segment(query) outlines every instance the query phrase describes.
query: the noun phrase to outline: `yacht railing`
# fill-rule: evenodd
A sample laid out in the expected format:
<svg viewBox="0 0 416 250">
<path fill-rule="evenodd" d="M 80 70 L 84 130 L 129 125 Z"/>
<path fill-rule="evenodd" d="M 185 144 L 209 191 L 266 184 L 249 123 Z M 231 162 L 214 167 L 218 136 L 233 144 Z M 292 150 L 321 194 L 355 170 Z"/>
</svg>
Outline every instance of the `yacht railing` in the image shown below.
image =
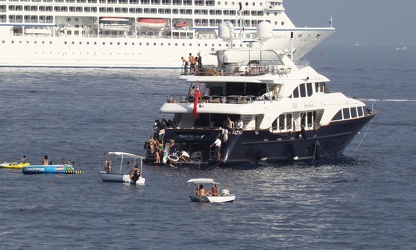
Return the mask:
<svg viewBox="0 0 416 250">
<path fill-rule="evenodd" d="M 278 96 L 272 96 L 264 95 L 260 96 L 244 95 L 231 95 L 227 96 L 207 96 L 201 97 L 201 99 L 197 102 L 200 103 L 211 103 L 234 104 L 247 104 L 252 103 L 255 101 L 278 101 L 282 98 Z M 171 96 L 167 96 L 167 102 L 170 103 L 194 103 L 194 99 L 195 98 L 182 95 L 181 96 L 175 95 L 169 95 Z"/>
</svg>

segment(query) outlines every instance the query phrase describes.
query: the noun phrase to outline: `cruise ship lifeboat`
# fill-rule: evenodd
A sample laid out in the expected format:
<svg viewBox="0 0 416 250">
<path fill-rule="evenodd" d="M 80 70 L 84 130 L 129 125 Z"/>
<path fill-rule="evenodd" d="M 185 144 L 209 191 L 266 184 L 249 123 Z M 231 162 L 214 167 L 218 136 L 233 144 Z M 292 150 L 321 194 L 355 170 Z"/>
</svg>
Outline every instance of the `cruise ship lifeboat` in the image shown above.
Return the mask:
<svg viewBox="0 0 416 250">
<path fill-rule="evenodd" d="M 167 22 L 165 19 L 149 18 L 140 18 L 138 19 L 137 20 L 137 27 L 141 29 L 161 29 L 165 26 Z"/>
<path fill-rule="evenodd" d="M 188 22 L 186 21 L 178 21 L 174 23 L 174 27 L 179 28 L 183 28 L 188 26 Z"/>
<path fill-rule="evenodd" d="M 100 17 L 99 22 L 101 29 L 105 30 L 109 30 L 120 31 L 127 30 L 131 27 L 131 23 L 129 19 L 128 18 L 114 17 Z"/>
</svg>

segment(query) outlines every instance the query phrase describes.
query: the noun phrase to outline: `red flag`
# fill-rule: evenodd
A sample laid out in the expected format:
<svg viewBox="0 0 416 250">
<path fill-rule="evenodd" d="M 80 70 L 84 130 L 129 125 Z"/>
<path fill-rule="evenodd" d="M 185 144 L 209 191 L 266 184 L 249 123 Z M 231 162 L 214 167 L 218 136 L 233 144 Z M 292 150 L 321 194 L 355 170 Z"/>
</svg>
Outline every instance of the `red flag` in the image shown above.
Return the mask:
<svg viewBox="0 0 416 250">
<path fill-rule="evenodd" d="M 197 115 L 197 109 L 198 99 L 199 99 L 201 95 L 200 90 L 200 88 L 199 83 L 196 88 L 196 92 L 195 94 L 194 101 L 193 114 L 195 118 Z"/>
</svg>

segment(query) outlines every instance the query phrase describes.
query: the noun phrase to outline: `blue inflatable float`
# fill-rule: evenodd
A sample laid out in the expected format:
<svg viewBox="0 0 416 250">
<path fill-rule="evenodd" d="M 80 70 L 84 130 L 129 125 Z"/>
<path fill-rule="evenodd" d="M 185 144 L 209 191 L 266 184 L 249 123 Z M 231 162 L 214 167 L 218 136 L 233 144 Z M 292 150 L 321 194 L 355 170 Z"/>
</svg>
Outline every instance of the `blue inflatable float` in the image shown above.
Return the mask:
<svg viewBox="0 0 416 250">
<path fill-rule="evenodd" d="M 75 171 L 72 165 L 71 165 L 65 164 L 67 165 L 32 165 L 25 167 L 22 168 L 22 173 L 25 174 L 77 174 L 84 173 L 81 171 Z"/>
</svg>

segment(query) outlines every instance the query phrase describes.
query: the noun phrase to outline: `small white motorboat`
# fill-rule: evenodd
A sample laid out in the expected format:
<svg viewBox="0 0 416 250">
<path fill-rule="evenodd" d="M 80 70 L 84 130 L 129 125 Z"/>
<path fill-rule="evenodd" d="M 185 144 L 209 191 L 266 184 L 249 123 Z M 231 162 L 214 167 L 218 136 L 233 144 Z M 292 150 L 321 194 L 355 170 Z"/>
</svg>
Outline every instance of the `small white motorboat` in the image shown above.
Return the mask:
<svg viewBox="0 0 416 250">
<path fill-rule="evenodd" d="M 122 182 L 129 183 L 137 185 L 145 185 L 145 179 L 143 176 L 142 164 L 143 156 L 122 152 L 110 152 L 106 154 L 107 160 L 106 158 L 104 170 L 99 171 L 99 175 L 104 182 Z M 116 160 L 120 161 L 120 165 L 117 170 L 113 171 L 113 166 L 111 166 L 112 162 L 111 159 L 114 159 L 114 163 Z M 129 162 L 132 162 L 132 165 L 130 166 Z M 125 170 L 126 167 L 131 169 Z"/>
<path fill-rule="evenodd" d="M 230 194 L 228 189 L 222 189 L 220 192 L 219 184 L 214 179 L 208 178 L 197 178 L 188 180 L 186 184 L 190 187 L 192 186 L 193 190 L 193 194 L 189 196 L 192 202 L 201 202 L 222 203 L 233 202 L 235 199 L 235 194 Z M 209 190 L 205 190 L 205 187 L 209 187 L 211 188 Z"/>
</svg>

